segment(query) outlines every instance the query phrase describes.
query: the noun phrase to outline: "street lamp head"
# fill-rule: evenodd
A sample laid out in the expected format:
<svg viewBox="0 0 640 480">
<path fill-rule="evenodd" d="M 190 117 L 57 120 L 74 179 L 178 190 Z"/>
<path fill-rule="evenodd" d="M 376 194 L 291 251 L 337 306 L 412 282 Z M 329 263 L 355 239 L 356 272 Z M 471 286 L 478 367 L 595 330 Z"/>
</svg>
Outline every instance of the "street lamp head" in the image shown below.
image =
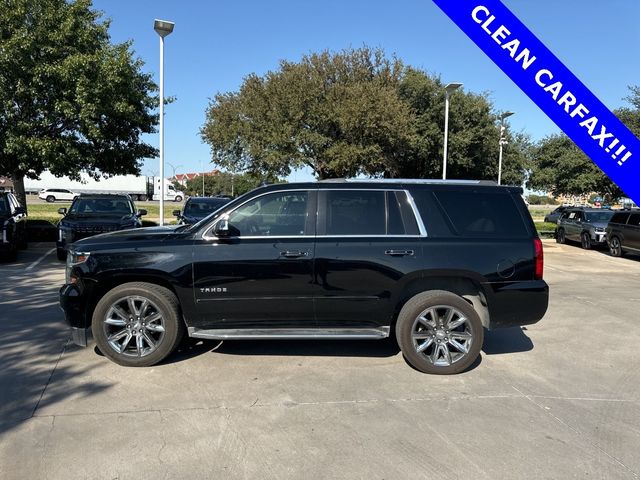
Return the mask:
<svg viewBox="0 0 640 480">
<path fill-rule="evenodd" d="M 463 86 L 463 84 L 462 83 L 454 82 L 452 83 L 450 83 L 445 86 L 445 89 L 447 93 L 450 93 L 454 91 Z"/>
<path fill-rule="evenodd" d="M 154 30 L 163 38 L 169 35 L 174 30 L 175 23 L 163 20 L 154 19 Z"/>
<path fill-rule="evenodd" d="M 501 121 L 504 121 L 504 119 L 510 116 L 515 114 L 515 112 L 508 111 L 504 111 L 500 116 Z"/>
</svg>

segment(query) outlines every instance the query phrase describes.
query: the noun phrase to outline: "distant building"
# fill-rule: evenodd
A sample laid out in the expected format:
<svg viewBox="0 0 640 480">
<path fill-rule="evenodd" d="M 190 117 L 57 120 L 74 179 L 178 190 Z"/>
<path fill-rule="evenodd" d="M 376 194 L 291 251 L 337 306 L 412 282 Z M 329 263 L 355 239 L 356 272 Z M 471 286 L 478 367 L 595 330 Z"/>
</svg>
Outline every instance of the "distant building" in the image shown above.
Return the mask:
<svg viewBox="0 0 640 480">
<path fill-rule="evenodd" d="M 220 170 L 215 169 L 210 172 L 203 172 L 205 173 L 199 172 L 191 173 L 177 174 L 170 180 L 175 181 L 184 187 L 188 181 L 200 177 L 204 175 L 206 177 L 217 176 L 220 174 Z"/>
<path fill-rule="evenodd" d="M 6 177 L 4 177 L 0 176 L 0 191 L 6 191 L 13 192 L 13 184 L 12 180 Z"/>
</svg>

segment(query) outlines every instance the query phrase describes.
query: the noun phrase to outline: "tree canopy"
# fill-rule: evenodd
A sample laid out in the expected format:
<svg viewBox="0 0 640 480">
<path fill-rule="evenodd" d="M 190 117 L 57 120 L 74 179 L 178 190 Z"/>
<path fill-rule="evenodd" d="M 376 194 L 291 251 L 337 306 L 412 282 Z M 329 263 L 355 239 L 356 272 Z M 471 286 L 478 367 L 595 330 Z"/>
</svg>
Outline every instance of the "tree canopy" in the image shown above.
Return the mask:
<svg viewBox="0 0 640 480">
<path fill-rule="evenodd" d="M 249 74 L 237 92 L 218 93 L 210 102 L 200 136 L 210 145 L 214 163 L 231 170 L 288 175 L 293 168 L 310 167 L 318 178 L 349 177 L 360 174 L 391 177 L 440 177 L 442 169 L 444 114 L 444 86 L 439 78 L 405 65 L 395 57 L 388 58 L 382 50 L 365 47 L 336 53 L 326 51 L 303 56 L 299 62 L 281 61 L 278 69 L 261 76 Z M 499 130 L 496 114 L 486 96 L 456 91 L 451 97 L 448 172 L 451 178 L 497 179 Z M 514 136 L 507 130 L 510 146 L 505 149 L 503 178 L 510 183 L 521 184 L 525 172 L 527 138 L 523 135 Z"/>
<path fill-rule="evenodd" d="M 92 10 L 90 0 L 1 0 L 0 5 L 0 144 L 0 175 L 12 176 L 20 196 L 24 177 L 36 177 L 46 168 L 56 175 L 66 175 L 76 179 L 82 170 L 94 175 L 139 173 L 139 160 L 156 155 L 156 149 L 141 141 L 141 134 L 153 132 L 158 119 L 154 111 L 157 105 L 156 87 L 150 75 L 141 72 L 142 62 L 134 57 L 129 43 L 111 44 L 108 32 L 109 22 L 101 19 L 101 13 Z"/>
<path fill-rule="evenodd" d="M 250 174 L 233 174 L 229 172 L 220 172 L 218 175 L 204 176 L 204 194 L 203 191 L 203 181 L 202 177 L 196 177 L 187 181 L 185 187 L 179 186 L 188 196 L 206 196 L 225 195 L 238 196 L 248 192 L 256 188 L 266 181 L 271 183 L 282 182 L 275 177 L 266 178 Z"/>
<path fill-rule="evenodd" d="M 594 192 L 605 197 L 610 201 L 614 201 L 624 196 L 624 192 L 616 185 L 564 134 L 550 135 L 542 140 L 534 147 L 532 154 L 533 161 L 531 174 L 528 181 L 528 188 L 551 191 L 554 195 L 584 195 Z M 614 110 L 616 115 L 636 136 L 640 136 L 640 87 L 630 87 L 631 94 L 627 99 L 631 106 Z"/>
</svg>

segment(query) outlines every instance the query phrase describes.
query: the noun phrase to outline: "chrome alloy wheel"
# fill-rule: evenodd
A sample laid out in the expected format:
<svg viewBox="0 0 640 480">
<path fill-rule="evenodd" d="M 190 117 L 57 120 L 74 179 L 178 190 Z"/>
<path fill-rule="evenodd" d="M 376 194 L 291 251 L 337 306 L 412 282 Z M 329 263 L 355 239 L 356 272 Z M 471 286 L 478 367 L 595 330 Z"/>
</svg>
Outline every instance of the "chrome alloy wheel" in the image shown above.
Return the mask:
<svg viewBox="0 0 640 480">
<path fill-rule="evenodd" d="M 144 357 L 152 353 L 162 341 L 165 333 L 164 319 L 161 312 L 157 306 L 147 298 L 140 296 L 125 296 L 115 301 L 110 307 L 103 321 L 103 328 L 109 346 L 116 352 L 123 355 L 133 357 Z"/>
<path fill-rule="evenodd" d="M 610 249 L 610 253 L 614 256 L 618 257 L 621 256 L 621 243 L 618 237 L 613 237 L 610 242 L 609 245 Z"/>
<path fill-rule="evenodd" d="M 473 335 L 469 321 L 462 312 L 450 306 L 444 305 L 437 305 L 424 310 L 414 321 L 411 332 L 411 337 L 415 350 L 435 366 L 449 366 L 461 360 L 470 350 L 473 340 Z"/>
</svg>

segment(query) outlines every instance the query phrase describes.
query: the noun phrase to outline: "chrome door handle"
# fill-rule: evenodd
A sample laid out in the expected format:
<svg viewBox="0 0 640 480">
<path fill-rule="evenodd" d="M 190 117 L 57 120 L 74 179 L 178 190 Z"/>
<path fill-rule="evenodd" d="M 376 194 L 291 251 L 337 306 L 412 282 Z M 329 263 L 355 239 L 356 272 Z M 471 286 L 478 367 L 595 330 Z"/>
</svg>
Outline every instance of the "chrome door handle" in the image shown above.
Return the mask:
<svg viewBox="0 0 640 480">
<path fill-rule="evenodd" d="M 413 251 L 415 250 L 386 250 L 384 255 L 397 256 L 413 256 L 415 252 Z"/>
<path fill-rule="evenodd" d="M 283 251 L 279 253 L 281 257 L 292 258 L 304 257 L 309 255 L 309 252 L 305 251 Z"/>
</svg>

